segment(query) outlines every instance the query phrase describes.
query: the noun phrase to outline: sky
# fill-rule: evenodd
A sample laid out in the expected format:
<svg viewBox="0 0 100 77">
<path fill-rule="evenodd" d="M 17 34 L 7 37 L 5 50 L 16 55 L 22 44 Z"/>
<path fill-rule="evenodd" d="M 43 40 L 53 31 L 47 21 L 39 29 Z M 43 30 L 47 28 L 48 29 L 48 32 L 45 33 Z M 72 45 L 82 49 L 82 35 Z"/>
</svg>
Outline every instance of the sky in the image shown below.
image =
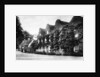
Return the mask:
<svg viewBox="0 0 100 77">
<path fill-rule="evenodd" d="M 68 16 L 70 15 L 66 16 L 63 15 L 59 16 L 55 16 L 57 15 L 51 16 L 46 15 L 48 16 L 41 16 L 27 15 L 19 15 L 21 16 L 17 16 L 19 17 L 22 28 L 27 31 L 31 34 L 34 35 L 34 34 L 37 35 L 39 31 L 39 28 L 41 28 L 45 29 L 47 24 L 54 25 L 56 20 L 59 19 L 63 21 L 70 22 L 70 20 L 71 20 L 73 16 Z"/>
</svg>

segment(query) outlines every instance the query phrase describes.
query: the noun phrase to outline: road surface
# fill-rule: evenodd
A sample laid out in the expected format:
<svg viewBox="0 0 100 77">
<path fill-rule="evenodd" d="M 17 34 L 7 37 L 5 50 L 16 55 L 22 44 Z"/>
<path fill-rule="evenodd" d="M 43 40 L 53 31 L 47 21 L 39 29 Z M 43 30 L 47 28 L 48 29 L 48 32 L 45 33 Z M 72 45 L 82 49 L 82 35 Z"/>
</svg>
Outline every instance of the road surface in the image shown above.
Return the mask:
<svg viewBox="0 0 100 77">
<path fill-rule="evenodd" d="M 79 57 L 69 56 L 63 56 L 49 55 L 38 54 L 30 53 L 25 53 L 18 51 L 16 51 L 16 60 L 83 60 L 83 57 Z"/>
</svg>

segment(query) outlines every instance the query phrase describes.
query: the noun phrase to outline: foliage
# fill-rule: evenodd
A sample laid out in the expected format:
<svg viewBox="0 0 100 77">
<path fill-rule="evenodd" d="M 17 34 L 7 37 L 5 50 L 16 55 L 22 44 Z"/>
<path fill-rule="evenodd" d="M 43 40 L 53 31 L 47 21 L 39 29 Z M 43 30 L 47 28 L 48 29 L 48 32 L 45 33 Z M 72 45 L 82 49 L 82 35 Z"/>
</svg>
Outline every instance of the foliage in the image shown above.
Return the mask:
<svg viewBox="0 0 100 77">
<path fill-rule="evenodd" d="M 22 30 L 24 29 L 22 29 L 20 21 L 18 16 L 16 16 L 16 49 L 18 49 L 20 44 L 24 38 L 24 37 Z"/>
</svg>

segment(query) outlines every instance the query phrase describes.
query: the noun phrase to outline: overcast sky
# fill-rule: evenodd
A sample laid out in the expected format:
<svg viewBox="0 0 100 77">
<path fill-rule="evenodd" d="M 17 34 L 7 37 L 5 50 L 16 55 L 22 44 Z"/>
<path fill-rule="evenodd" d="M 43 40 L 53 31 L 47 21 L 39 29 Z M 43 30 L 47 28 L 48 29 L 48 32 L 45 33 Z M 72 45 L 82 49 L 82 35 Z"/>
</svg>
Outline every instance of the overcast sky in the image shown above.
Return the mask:
<svg viewBox="0 0 100 77">
<path fill-rule="evenodd" d="M 63 16 L 65 15 L 59 16 L 39 16 L 25 15 L 20 15 L 22 16 L 18 16 L 20 20 L 22 28 L 27 31 L 31 34 L 36 34 L 37 35 L 39 31 L 39 28 L 41 28 L 45 29 L 47 24 L 49 24 L 54 25 L 56 20 L 59 19 L 63 21 L 70 22 L 70 20 L 71 20 L 73 16 Z"/>
</svg>

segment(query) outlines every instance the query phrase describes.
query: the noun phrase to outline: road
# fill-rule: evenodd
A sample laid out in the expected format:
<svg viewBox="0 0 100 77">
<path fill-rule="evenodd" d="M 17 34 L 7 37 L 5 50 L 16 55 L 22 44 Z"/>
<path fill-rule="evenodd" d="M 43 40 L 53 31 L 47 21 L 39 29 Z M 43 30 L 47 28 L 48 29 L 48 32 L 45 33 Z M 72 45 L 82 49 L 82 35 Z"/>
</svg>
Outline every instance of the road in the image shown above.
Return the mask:
<svg viewBox="0 0 100 77">
<path fill-rule="evenodd" d="M 44 55 L 31 53 L 23 53 L 19 51 L 16 51 L 16 60 L 83 60 L 83 57 L 79 57 L 69 56 L 63 56 L 49 55 Z"/>
</svg>

